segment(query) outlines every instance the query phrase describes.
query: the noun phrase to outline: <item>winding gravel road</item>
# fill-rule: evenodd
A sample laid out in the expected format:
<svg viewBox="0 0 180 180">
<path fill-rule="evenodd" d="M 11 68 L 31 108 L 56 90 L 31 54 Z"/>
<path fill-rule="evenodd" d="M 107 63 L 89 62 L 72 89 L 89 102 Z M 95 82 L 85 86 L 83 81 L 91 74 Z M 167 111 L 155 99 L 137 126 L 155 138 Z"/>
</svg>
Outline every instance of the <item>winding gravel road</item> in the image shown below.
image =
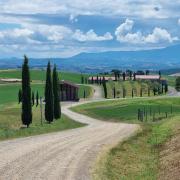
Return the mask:
<svg viewBox="0 0 180 180">
<path fill-rule="evenodd" d="M 71 111 L 70 107 L 88 102 L 77 102 L 79 103 L 64 104 L 62 108 L 62 112 L 69 117 L 77 121 L 88 124 L 85 127 L 59 132 L 18 139 L 0 142 L 0 180 L 37 180 L 41 179 L 46 180 L 86 180 L 91 179 L 91 169 L 96 158 L 105 146 L 110 147 L 115 144 L 132 135 L 139 127 L 135 125 L 119 123 L 103 122 Z M 87 101 L 90 102 L 100 98 L 101 94 L 96 86 L 95 91 L 94 100 Z"/>
</svg>

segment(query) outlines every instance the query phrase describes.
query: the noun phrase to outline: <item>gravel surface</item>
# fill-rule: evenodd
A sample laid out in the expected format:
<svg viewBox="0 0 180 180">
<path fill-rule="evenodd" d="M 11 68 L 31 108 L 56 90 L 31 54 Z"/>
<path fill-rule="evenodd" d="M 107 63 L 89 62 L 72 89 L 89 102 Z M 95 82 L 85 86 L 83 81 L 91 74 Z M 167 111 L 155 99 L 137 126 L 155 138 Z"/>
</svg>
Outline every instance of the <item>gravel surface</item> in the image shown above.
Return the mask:
<svg viewBox="0 0 180 180">
<path fill-rule="evenodd" d="M 26 138 L 22 138 L 0 142 L 0 180 L 32 180 L 36 179 L 51 180 L 86 180 L 91 179 L 91 169 L 98 155 L 104 147 L 114 145 L 135 133 L 139 127 L 138 125 L 106 122 L 100 121 L 71 111 L 69 108 L 87 102 L 78 102 L 76 103 L 67 103 L 63 105 L 62 112 L 69 117 L 77 121 L 88 124 L 84 127 L 65 131 L 30 137 Z M 96 89 L 94 97 L 100 97 L 99 90 Z"/>
</svg>

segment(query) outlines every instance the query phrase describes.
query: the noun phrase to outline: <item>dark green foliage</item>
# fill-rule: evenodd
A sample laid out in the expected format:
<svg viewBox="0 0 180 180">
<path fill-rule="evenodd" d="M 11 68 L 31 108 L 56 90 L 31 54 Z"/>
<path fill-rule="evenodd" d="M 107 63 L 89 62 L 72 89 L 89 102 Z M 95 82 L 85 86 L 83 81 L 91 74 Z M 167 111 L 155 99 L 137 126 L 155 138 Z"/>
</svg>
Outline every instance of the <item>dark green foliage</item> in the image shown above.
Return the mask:
<svg viewBox="0 0 180 180">
<path fill-rule="evenodd" d="M 84 93 L 83 96 L 85 100 L 86 97 L 86 91 L 84 89 Z"/>
<path fill-rule="evenodd" d="M 141 86 L 140 91 L 140 97 L 144 96 L 143 95 L 143 90 Z"/>
<path fill-rule="evenodd" d="M 136 81 L 136 73 L 133 73 L 133 80 Z"/>
<path fill-rule="evenodd" d="M 114 98 L 116 98 L 116 90 L 114 86 L 113 93 Z"/>
<path fill-rule="evenodd" d="M 165 87 L 164 90 L 166 94 L 168 91 L 168 84 L 165 84 Z"/>
<path fill-rule="evenodd" d="M 105 98 L 107 98 L 107 88 L 106 84 L 105 77 L 103 77 L 102 84 L 103 84 L 104 94 Z"/>
<path fill-rule="evenodd" d="M 150 87 L 148 87 L 148 96 L 150 96 Z"/>
<path fill-rule="evenodd" d="M 28 127 L 29 127 L 29 126 L 32 122 L 32 112 L 31 95 L 30 78 L 29 68 L 28 63 L 28 59 L 25 55 L 24 58 L 24 64 L 22 66 L 22 116 L 21 114 L 22 123 Z"/>
<path fill-rule="evenodd" d="M 123 81 L 127 80 L 126 79 L 126 74 L 127 73 L 123 72 Z"/>
<path fill-rule="evenodd" d="M 180 77 L 177 77 L 176 80 L 175 87 L 177 91 L 180 91 Z"/>
<path fill-rule="evenodd" d="M 126 96 L 126 90 L 127 89 L 123 88 L 123 98 L 127 97 Z"/>
<path fill-rule="evenodd" d="M 94 80 L 92 75 L 91 82 L 93 84 L 94 84 Z"/>
<path fill-rule="evenodd" d="M 32 92 L 32 106 L 34 106 L 35 102 L 34 92 Z"/>
<path fill-rule="evenodd" d="M 150 73 L 150 71 L 148 70 L 146 70 L 146 75 L 149 75 Z"/>
<path fill-rule="evenodd" d="M 134 89 L 132 89 L 132 99 L 134 96 Z"/>
<path fill-rule="evenodd" d="M 82 74 L 81 76 L 81 84 L 84 84 L 85 82 L 84 76 Z"/>
<path fill-rule="evenodd" d="M 22 101 L 22 91 L 23 90 L 19 89 L 18 96 L 18 103 L 20 104 Z"/>
<path fill-rule="evenodd" d="M 53 71 L 53 86 L 54 102 L 54 118 L 57 119 L 61 118 L 61 113 L 60 100 L 60 96 L 59 81 L 58 74 L 56 69 L 56 65 L 55 64 Z M 84 83 L 84 80 L 83 81 Z"/>
<path fill-rule="evenodd" d="M 46 76 L 45 94 L 45 118 L 50 124 L 53 120 L 54 115 L 54 111 L 53 109 L 54 107 L 53 98 L 54 100 L 53 95 L 53 89 L 52 84 L 51 73 L 51 69 L 50 62 L 48 62 Z"/>
<path fill-rule="evenodd" d="M 39 94 L 37 90 L 36 97 L 36 108 L 39 104 Z"/>
</svg>

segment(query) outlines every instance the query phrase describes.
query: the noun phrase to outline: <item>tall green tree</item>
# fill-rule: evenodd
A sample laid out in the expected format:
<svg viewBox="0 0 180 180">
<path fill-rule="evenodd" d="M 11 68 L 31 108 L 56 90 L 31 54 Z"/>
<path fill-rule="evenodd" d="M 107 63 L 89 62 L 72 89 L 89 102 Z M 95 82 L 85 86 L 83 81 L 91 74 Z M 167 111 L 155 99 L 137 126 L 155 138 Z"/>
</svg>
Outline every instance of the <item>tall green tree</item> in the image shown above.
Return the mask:
<svg viewBox="0 0 180 180">
<path fill-rule="evenodd" d="M 175 87 L 177 91 L 180 91 L 180 77 L 177 77 L 176 80 Z"/>
<path fill-rule="evenodd" d="M 54 116 L 54 107 L 53 98 L 54 100 L 53 95 L 53 88 L 51 74 L 51 67 L 50 62 L 48 62 L 46 76 L 45 94 L 45 118 L 50 124 L 53 120 Z"/>
<path fill-rule="evenodd" d="M 39 104 L 39 94 L 37 90 L 36 97 L 36 108 Z"/>
<path fill-rule="evenodd" d="M 104 94 L 105 98 L 107 98 L 107 89 L 105 77 L 103 75 L 102 86 L 103 84 Z"/>
<path fill-rule="evenodd" d="M 33 107 L 35 103 L 35 99 L 34 92 L 32 92 L 32 105 Z"/>
<path fill-rule="evenodd" d="M 54 103 L 54 118 L 57 119 L 61 118 L 61 111 L 60 100 L 60 96 L 59 81 L 58 74 L 57 72 L 56 65 L 54 65 L 53 74 L 53 87 Z"/>
<path fill-rule="evenodd" d="M 31 95 L 31 91 L 30 78 L 30 74 L 29 69 L 28 60 L 27 56 L 24 56 L 24 62 L 22 66 L 22 116 L 21 114 L 22 123 L 28 127 L 29 127 L 29 126 L 32 122 L 32 112 Z"/>
</svg>

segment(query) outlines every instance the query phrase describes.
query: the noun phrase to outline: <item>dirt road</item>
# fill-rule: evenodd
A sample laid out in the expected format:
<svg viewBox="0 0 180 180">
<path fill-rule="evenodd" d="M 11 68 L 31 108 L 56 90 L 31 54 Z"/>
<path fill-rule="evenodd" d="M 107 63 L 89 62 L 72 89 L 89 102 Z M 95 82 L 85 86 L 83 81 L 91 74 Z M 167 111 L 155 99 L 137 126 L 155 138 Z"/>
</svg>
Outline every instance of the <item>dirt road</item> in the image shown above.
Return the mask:
<svg viewBox="0 0 180 180">
<path fill-rule="evenodd" d="M 30 180 L 34 179 L 53 180 L 86 180 L 91 179 L 91 168 L 98 154 L 102 149 L 103 147 L 113 145 L 126 138 L 133 134 L 138 129 L 137 125 L 126 124 L 120 123 L 111 123 L 99 121 L 95 119 L 73 112 L 69 109 L 71 106 L 75 106 L 86 102 L 80 102 L 82 103 L 65 104 L 62 108 L 63 113 L 73 119 L 77 121 L 82 122 L 88 124 L 85 127 L 66 131 L 37 136 L 6 141 L 0 143 L 0 180 Z"/>
</svg>

